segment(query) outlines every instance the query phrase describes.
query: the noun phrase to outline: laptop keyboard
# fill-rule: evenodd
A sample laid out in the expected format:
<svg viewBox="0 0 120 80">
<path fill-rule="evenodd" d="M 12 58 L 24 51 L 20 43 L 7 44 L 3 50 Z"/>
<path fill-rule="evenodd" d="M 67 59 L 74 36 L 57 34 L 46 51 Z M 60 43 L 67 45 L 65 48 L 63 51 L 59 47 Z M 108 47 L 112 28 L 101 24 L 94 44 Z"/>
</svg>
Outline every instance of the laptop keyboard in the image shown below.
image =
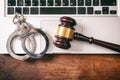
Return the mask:
<svg viewBox="0 0 120 80">
<path fill-rule="evenodd" d="M 80 15 L 82 16 L 91 15 L 89 16 L 94 15 L 103 16 L 103 15 L 107 16 L 105 15 L 113 16 L 117 16 L 117 0 L 7 0 L 6 7 L 7 5 L 6 10 L 6 15 L 13 15 L 17 12 L 21 14 L 30 15 L 62 15 L 66 14 L 71 15 Z"/>
</svg>

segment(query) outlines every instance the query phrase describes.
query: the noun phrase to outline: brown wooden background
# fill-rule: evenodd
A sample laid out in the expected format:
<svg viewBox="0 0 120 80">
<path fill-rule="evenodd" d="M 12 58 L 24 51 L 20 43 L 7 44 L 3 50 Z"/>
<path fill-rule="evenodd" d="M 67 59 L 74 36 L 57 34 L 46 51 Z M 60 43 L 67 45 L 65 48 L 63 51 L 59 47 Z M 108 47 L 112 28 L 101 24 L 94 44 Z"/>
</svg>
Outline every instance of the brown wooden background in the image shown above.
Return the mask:
<svg viewBox="0 0 120 80">
<path fill-rule="evenodd" d="M 41 59 L 37 60 L 20 61 L 15 59 L 8 55 L 0 55 L 0 80 L 120 80 L 120 55 L 47 55 Z"/>
</svg>

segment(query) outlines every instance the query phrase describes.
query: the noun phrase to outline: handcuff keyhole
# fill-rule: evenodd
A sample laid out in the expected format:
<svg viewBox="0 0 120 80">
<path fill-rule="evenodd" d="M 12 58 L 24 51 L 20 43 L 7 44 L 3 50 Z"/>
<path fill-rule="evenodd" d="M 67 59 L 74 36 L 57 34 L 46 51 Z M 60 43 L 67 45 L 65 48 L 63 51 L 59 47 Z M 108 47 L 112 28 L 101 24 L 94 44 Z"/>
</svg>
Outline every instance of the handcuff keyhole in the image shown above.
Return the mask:
<svg viewBox="0 0 120 80">
<path fill-rule="evenodd" d="M 24 26 L 24 29 L 27 29 L 27 26 Z"/>
<path fill-rule="evenodd" d="M 26 25 L 25 27 L 24 25 L 24 29 L 27 29 Z"/>
</svg>

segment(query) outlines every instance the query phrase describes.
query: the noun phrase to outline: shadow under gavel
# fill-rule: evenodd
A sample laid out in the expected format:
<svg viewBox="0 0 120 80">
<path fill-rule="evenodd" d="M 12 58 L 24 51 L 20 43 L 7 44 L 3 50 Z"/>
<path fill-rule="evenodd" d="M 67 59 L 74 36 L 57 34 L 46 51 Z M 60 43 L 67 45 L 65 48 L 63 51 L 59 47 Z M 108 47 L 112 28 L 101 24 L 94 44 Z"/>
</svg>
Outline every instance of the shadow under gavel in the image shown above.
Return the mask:
<svg viewBox="0 0 120 80">
<path fill-rule="evenodd" d="M 56 38 L 55 42 L 54 40 L 54 45 L 59 48 L 65 49 L 69 49 L 71 46 L 70 41 L 72 41 L 74 39 L 75 40 L 89 42 L 91 45 L 93 43 L 104 47 L 115 51 L 120 52 L 120 45 L 115 44 L 108 42 L 95 39 L 93 37 L 89 37 L 85 36 L 82 34 L 75 32 L 75 30 L 74 26 L 76 25 L 76 21 L 72 18 L 64 16 L 65 17 L 62 17 L 60 18 L 61 24 L 59 24 L 58 28 L 57 26 L 57 31 L 55 36 Z"/>
</svg>

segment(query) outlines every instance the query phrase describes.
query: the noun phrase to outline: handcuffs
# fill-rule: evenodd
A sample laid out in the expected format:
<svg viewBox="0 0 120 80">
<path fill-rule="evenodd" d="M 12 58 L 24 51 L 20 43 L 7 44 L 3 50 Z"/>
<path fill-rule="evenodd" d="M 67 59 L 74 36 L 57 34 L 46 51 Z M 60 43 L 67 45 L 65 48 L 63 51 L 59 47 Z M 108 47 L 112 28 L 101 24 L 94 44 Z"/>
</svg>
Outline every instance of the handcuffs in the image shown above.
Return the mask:
<svg viewBox="0 0 120 80">
<path fill-rule="evenodd" d="M 29 58 L 29 57 L 34 58 L 38 58 L 36 59 L 43 57 L 47 51 L 49 47 L 49 40 L 46 34 L 40 29 L 35 28 L 30 24 L 26 22 L 26 20 L 23 15 L 22 15 L 18 13 L 17 12 L 14 18 L 13 17 L 13 22 L 16 26 L 17 24 L 17 29 L 10 35 L 8 39 L 7 44 L 6 46 L 8 51 L 11 56 L 19 60 L 25 60 Z M 40 54 L 35 54 L 36 46 L 36 41 L 34 37 L 36 33 L 37 34 L 38 34 L 43 36 L 45 40 L 46 44 L 44 50 L 39 53 Z M 13 40 L 17 39 L 15 38 L 19 38 L 20 42 L 21 40 L 23 50 L 24 50 L 26 54 L 22 56 L 16 54 L 13 49 Z M 30 41 L 32 45 L 32 47 L 29 51 L 29 48 L 28 50 L 25 44 L 26 43 L 26 39 L 29 39 L 29 43 Z"/>
</svg>

